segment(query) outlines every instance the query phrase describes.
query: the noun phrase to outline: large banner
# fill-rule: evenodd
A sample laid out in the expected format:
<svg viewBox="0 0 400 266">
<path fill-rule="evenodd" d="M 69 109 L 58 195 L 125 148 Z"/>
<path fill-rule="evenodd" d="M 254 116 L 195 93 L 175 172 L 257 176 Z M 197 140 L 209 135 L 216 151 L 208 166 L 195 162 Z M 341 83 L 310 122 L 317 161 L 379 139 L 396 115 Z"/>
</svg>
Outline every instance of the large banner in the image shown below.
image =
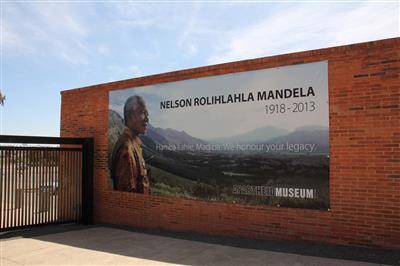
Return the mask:
<svg viewBox="0 0 400 266">
<path fill-rule="evenodd" d="M 165 195 L 195 199 L 247 204 L 264 204 L 293 207 L 325 209 L 329 208 L 329 116 L 328 93 L 328 61 L 311 63 L 200 78 L 113 91 L 109 92 L 109 157 L 110 179 L 115 190 L 158 195 Z"/>
</svg>

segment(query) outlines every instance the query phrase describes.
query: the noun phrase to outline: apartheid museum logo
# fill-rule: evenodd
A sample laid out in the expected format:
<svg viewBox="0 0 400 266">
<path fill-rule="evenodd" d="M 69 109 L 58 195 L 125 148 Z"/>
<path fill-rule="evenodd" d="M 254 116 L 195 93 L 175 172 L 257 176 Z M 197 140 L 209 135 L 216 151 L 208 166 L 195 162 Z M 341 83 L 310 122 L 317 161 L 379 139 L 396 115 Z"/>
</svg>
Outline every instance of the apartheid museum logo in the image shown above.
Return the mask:
<svg viewBox="0 0 400 266">
<path fill-rule="evenodd" d="M 179 197 L 202 200 L 219 201 L 241 204 L 263 204 L 302 208 L 329 209 L 329 116 L 328 93 L 328 61 L 310 63 L 185 80 L 113 91 L 109 92 L 109 122 L 108 127 L 110 182 L 115 190 L 120 191 Z"/>
</svg>

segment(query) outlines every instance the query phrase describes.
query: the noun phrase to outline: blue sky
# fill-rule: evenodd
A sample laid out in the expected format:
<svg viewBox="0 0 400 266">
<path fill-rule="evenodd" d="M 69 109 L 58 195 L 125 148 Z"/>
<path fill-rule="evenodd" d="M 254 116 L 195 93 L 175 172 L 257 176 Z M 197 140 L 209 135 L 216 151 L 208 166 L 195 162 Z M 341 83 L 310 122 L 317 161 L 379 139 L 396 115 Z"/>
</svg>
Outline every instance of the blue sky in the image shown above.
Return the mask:
<svg viewBox="0 0 400 266">
<path fill-rule="evenodd" d="M 1 113 L 1 134 L 59 136 L 61 90 L 170 71 L 238 60 L 375 40 L 399 36 L 399 1 L 369 2 L 365 1 L 291 2 L 256 1 L 250 2 L 189 2 L 177 1 L 173 2 L 81 1 L 7 1 L 1 0 L 1 73 L 0 90 L 7 97 L 4 107 L 0 107 Z"/>
</svg>

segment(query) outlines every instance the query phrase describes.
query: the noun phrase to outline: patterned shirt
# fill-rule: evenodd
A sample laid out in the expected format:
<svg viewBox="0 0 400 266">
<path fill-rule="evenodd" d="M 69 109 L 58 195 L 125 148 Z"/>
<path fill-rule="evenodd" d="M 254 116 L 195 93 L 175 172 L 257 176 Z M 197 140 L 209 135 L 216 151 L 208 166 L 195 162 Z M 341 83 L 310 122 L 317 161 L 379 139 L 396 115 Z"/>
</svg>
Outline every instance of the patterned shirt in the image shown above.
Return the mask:
<svg viewBox="0 0 400 266">
<path fill-rule="evenodd" d="M 116 190 L 140 193 L 149 194 L 150 191 L 149 186 L 149 180 L 145 166 L 141 145 L 141 141 L 138 136 L 133 137 L 130 128 L 126 128 L 119 138 L 114 147 L 112 158 L 111 173 L 111 177 L 114 183 L 114 187 Z"/>
</svg>

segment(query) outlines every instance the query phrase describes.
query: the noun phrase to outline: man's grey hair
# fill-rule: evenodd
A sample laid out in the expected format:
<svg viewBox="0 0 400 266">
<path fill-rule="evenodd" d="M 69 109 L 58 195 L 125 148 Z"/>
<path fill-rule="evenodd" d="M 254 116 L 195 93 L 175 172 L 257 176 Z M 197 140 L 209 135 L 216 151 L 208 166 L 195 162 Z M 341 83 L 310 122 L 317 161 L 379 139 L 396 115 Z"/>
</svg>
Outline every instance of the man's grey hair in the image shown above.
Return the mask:
<svg viewBox="0 0 400 266">
<path fill-rule="evenodd" d="M 124 122 L 126 126 L 126 124 L 128 119 L 130 115 L 140 107 L 141 107 L 145 106 L 145 102 L 143 98 L 141 96 L 136 95 L 129 97 L 126 101 L 124 107 Z"/>
</svg>

